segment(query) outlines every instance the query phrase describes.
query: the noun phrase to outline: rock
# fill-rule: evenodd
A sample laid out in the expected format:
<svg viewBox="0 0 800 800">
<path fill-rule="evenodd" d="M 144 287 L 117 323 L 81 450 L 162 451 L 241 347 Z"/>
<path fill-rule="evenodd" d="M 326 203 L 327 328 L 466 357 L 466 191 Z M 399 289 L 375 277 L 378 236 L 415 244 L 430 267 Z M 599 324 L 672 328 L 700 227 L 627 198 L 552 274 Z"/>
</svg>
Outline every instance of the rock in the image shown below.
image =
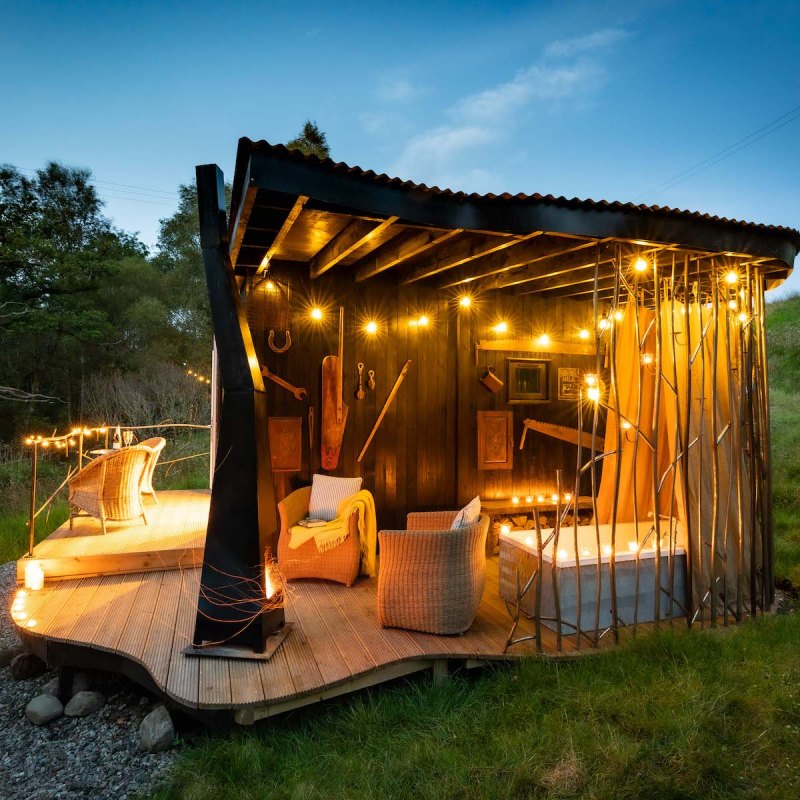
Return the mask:
<svg viewBox="0 0 800 800">
<path fill-rule="evenodd" d="M 0 668 L 7 667 L 15 657 L 25 652 L 22 645 L 17 644 L 15 645 L 6 645 L 0 646 Z"/>
<path fill-rule="evenodd" d="M 173 722 L 167 709 L 163 705 L 159 705 L 144 718 L 140 727 L 140 744 L 143 749 L 152 753 L 166 751 L 171 747 L 175 734 Z"/>
<path fill-rule="evenodd" d="M 105 705 L 105 698 L 100 692 L 92 691 L 80 691 L 74 695 L 66 705 L 64 711 L 65 714 L 70 717 L 82 717 L 87 716 L 97 711 Z"/>
<path fill-rule="evenodd" d="M 22 652 L 13 658 L 10 664 L 10 670 L 13 678 L 18 681 L 30 679 L 43 674 L 46 670 L 46 664 L 34 654 L 29 652 Z"/>
<path fill-rule="evenodd" d="M 57 698 L 60 698 L 60 684 L 59 677 L 55 677 L 46 683 L 42 689 L 43 693 L 49 694 Z"/>
<path fill-rule="evenodd" d="M 84 672 L 75 672 L 72 678 L 71 694 L 71 698 L 82 692 L 89 692 L 92 688 L 92 681 L 90 676 Z"/>
<path fill-rule="evenodd" d="M 43 693 L 33 698 L 27 705 L 25 710 L 25 714 L 28 720 L 33 724 L 39 726 L 45 725 L 63 715 L 64 709 L 59 699 L 51 694 L 47 693 Z"/>
</svg>

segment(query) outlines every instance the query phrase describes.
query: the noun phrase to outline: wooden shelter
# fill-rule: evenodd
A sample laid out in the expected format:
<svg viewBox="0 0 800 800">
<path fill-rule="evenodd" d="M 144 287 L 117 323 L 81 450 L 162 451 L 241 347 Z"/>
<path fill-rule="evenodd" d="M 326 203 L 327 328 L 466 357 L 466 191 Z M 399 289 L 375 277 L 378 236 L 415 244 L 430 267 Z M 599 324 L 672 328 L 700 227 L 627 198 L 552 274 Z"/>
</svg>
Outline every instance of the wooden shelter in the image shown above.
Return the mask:
<svg viewBox="0 0 800 800">
<path fill-rule="evenodd" d="M 788 277 L 800 246 L 800 232 L 666 208 L 531 195 L 474 195 L 427 187 L 242 138 L 237 154 L 230 210 L 225 208 L 223 175 L 215 164 L 197 167 L 201 241 L 215 332 L 213 437 L 214 475 L 205 533 L 193 524 L 184 544 L 162 547 L 151 538 L 111 556 L 91 545 L 92 571 L 76 572 L 69 535 L 63 530 L 41 554 L 62 580 L 35 602 L 51 614 L 22 632 L 41 651 L 66 664 L 85 663 L 89 652 L 111 652 L 118 667 L 196 712 L 233 711 L 242 722 L 457 658 L 469 664 L 529 654 L 589 651 L 641 626 L 668 621 L 710 627 L 768 611 L 773 601 L 768 381 L 764 321 L 766 291 Z M 333 475 L 360 476 L 375 499 L 379 528 L 403 528 L 408 512 L 460 508 L 477 494 L 491 519 L 486 588 L 476 621 L 468 633 L 456 638 L 382 629 L 374 618 L 375 580 L 360 580 L 352 589 L 300 580 L 285 599 L 285 618 L 295 626 L 273 658 L 260 662 L 185 656 L 183 646 L 220 642 L 261 650 L 271 630 L 284 621 L 284 607 L 263 605 L 277 536 L 276 502 L 327 466 Z M 125 625 L 109 643 L 94 600 L 122 597 L 129 581 L 140 587 Z M 81 593 L 66 629 L 59 621 L 59 591 Z M 137 633 L 136 614 L 144 614 L 155 641 Z M 164 592 L 168 621 L 160 629 L 160 592 Z"/>
</svg>

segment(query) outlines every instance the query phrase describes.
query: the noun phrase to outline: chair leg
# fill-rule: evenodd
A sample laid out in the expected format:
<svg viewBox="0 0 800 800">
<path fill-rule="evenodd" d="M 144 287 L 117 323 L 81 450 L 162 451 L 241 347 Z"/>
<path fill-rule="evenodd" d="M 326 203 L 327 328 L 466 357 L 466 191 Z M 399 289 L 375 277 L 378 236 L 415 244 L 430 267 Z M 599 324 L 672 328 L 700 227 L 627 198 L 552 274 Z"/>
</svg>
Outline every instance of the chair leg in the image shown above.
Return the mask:
<svg viewBox="0 0 800 800">
<path fill-rule="evenodd" d="M 155 491 L 152 491 L 151 494 L 153 500 L 156 505 L 159 505 L 159 502 L 156 495 Z"/>
<path fill-rule="evenodd" d="M 102 535 L 106 535 L 107 531 L 106 526 L 106 522 L 105 517 L 101 517 L 101 523 Z"/>
<path fill-rule="evenodd" d="M 74 515 L 72 510 L 70 510 L 69 521 L 69 528 L 71 532 L 74 528 Z"/>
<path fill-rule="evenodd" d="M 146 526 L 148 525 L 148 521 L 145 513 L 143 508 L 142 514 L 141 515 L 144 522 L 145 527 Z"/>
</svg>

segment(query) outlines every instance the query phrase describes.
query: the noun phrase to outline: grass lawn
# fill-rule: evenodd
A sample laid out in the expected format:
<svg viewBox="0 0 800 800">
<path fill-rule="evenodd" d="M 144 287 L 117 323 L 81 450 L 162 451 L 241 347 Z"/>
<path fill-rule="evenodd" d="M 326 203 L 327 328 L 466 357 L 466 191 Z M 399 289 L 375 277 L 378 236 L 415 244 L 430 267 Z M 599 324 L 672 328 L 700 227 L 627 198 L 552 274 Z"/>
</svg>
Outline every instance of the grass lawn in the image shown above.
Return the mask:
<svg viewBox="0 0 800 800">
<path fill-rule="evenodd" d="M 535 661 L 456 677 L 440 689 L 418 679 L 306 710 L 249 729 L 203 735 L 184 751 L 166 787 L 156 796 L 162 800 L 207 798 L 311 800 L 315 798 L 593 798 L 800 798 L 800 614 L 761 620 L 725 631 L 688 633 L 678 627 L 642 637 L 613 651 L 572 662 Z M 769 321 L 773 427 L 776 575 L 800 584 L 800 316 L 800 297 L 770 306 Z"/>
</svg>

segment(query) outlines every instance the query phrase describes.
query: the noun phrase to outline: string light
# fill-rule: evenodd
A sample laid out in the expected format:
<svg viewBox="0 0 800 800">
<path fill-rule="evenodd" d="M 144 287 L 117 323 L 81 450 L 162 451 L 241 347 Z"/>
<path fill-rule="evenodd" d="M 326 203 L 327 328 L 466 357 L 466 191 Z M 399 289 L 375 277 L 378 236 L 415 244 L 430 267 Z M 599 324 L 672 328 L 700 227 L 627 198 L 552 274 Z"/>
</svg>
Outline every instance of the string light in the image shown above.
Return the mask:
<svg viewBox="0 0 800 800">
<path fill-rule="evenodd" d="M 425 327 L 429 324 L 429 320 L 428 316 L 424 315 L 422 315 L 418 318 L 417 323 L 417 325 L 421 327 Z"/>
<path fill-rule="evenodd" d="M 614 312 L 614 319 L 619 322 L 623 319 L 624 315 L 622 311 L 618 309 Z"/>
<path fill-rule="evenodd" d="M 537 495 L 537 502 L 540 504 L 544 503 L 545 499 L 544 495 L 540 495 Z"/>
<path fill-rule="evenodd" d="M 563 561 L 567 559 L 568 555 L 566 550 L 562 548 L 559 548 L 556 553 L 556 561 Z"/>
<path fill-rule="evenodd" d="M 597 328 L 601 331 L 605 331 L 609 326 L 609 321 L 605 318 L 601 318 L 597 323 Z"/>
<path fill-rule="evenodd" d="M 471 307 L 472 301 L 471 297 L 468 295 L 462 295 L 459 300 L 459 304 L 461 308 L 465 309 L 469 309 Z"/>
<path fill-rule="evenodd" d="M 312 320 L 319 321 L 323 319 L 323 312 L 321 308 L 314 306 L 310 312 L 310 316 Z"/>
<path fill-rule="evenodd" d="M 510 534 L 511 530 L 511 529 L 510 525 L 506 524 L 502 524 L 500 528 L 500 531 L 502 535 L 506 535 Z"/>
<path fill-rule="evenodd" d="M 629 551 L 633 553 L 637 553 L 639 551 L 639 547 L 640 547 L 638 542 L 632 540 L 628 542 L 628 547 Z"/>
<path fill-rule="evenodd" d="M 554 493 L 551 495 L 551 499 L 552 503 L 557 504 L 559 499 L 559 498 L 558 494 Z"/>
<path fill-rule="evenodd" d="M 365 328 L 366 333 L 370 335 L 375 335 L 378 330 L 378 325 L 374 320 L 370 320 L 370 321 L 366 323 Z"/>
<path fill-rule="evenodd" d="M 513 496 L 511 499 L 512 504 L 517 505 L 518 505 L 520 501 L 518 496 Z"/>
<path fill-rule="evenodd" d="M 533 497 L 529 495 L 525 498 L 527 504 L 532 504 L 533 500 Z"/>
<path fill-rule="evenodd" d="M 582 340 L 587 341 L 590 337 L 590 333 L 588 329 L 584 328 L 581 328 L 578 333 L 578 337 Z"/>
<path fill-rule="evenodd" d="M 643 365 L 651 365 L 654 359 L 652 354 L 647 352 L 642 354 L 641 360 Z"/>
<path fill-rule="evenodd" d="M 621 425 L 621 429 L 626 431 L 631 429 L 631 423 L 627 420 L 622 420 Z"/>
<path fill-rule="evenodd" d="M 738 283 L 739 279 L 739 273 L 735 270 L 731 270 L 726 273 L 725 278 L 725 282 L 730 285 L 734 285 Z"/>
<path fill-rule="evenodd" d="M 595 386 L 597 383 L 597 376 L 591 373 L 587 373 L 584 377 L 584 380 L 588 387 Z"/>
<path fill-rule="evenodd" d="M 599 402 L 600 398 L 600 390 L 598 386 L 590 386 L 587 391 L 587 398 L 593 402 Z"/>
<path fill-rule="evenodd" d="M 644 272 L 648 269 L 649 265 L 646 259 L 640 256 L 636 260 L 634 263 L 634 269 L 638 272 Z"/>
<path fill-rule="evenodd" d="M 736 310 L 737 306 L 737 304 L 735 300 L 729 300 L 728 305 L 729 309 L 734 310 Z"/>
<path fill-rule="evenodd" d="M 538 337 L 537 342 L 538 346 L 547 347 L 552 343 L 550 337 L 547 333 L 543 333 Z"/>
<path fill-rule="evenodd" d="M 500 321 L 495 325 L 493 329 L 495 333 L 502 334 L 507 333 L 509 328 L 507 321 Z"/>
<path fill-rule="evenodd" d="M 748 322 L 748 315 L 744 312 L 740 312 L 737 318 L 740 323 L 744 325 Z"/>
</svg>

